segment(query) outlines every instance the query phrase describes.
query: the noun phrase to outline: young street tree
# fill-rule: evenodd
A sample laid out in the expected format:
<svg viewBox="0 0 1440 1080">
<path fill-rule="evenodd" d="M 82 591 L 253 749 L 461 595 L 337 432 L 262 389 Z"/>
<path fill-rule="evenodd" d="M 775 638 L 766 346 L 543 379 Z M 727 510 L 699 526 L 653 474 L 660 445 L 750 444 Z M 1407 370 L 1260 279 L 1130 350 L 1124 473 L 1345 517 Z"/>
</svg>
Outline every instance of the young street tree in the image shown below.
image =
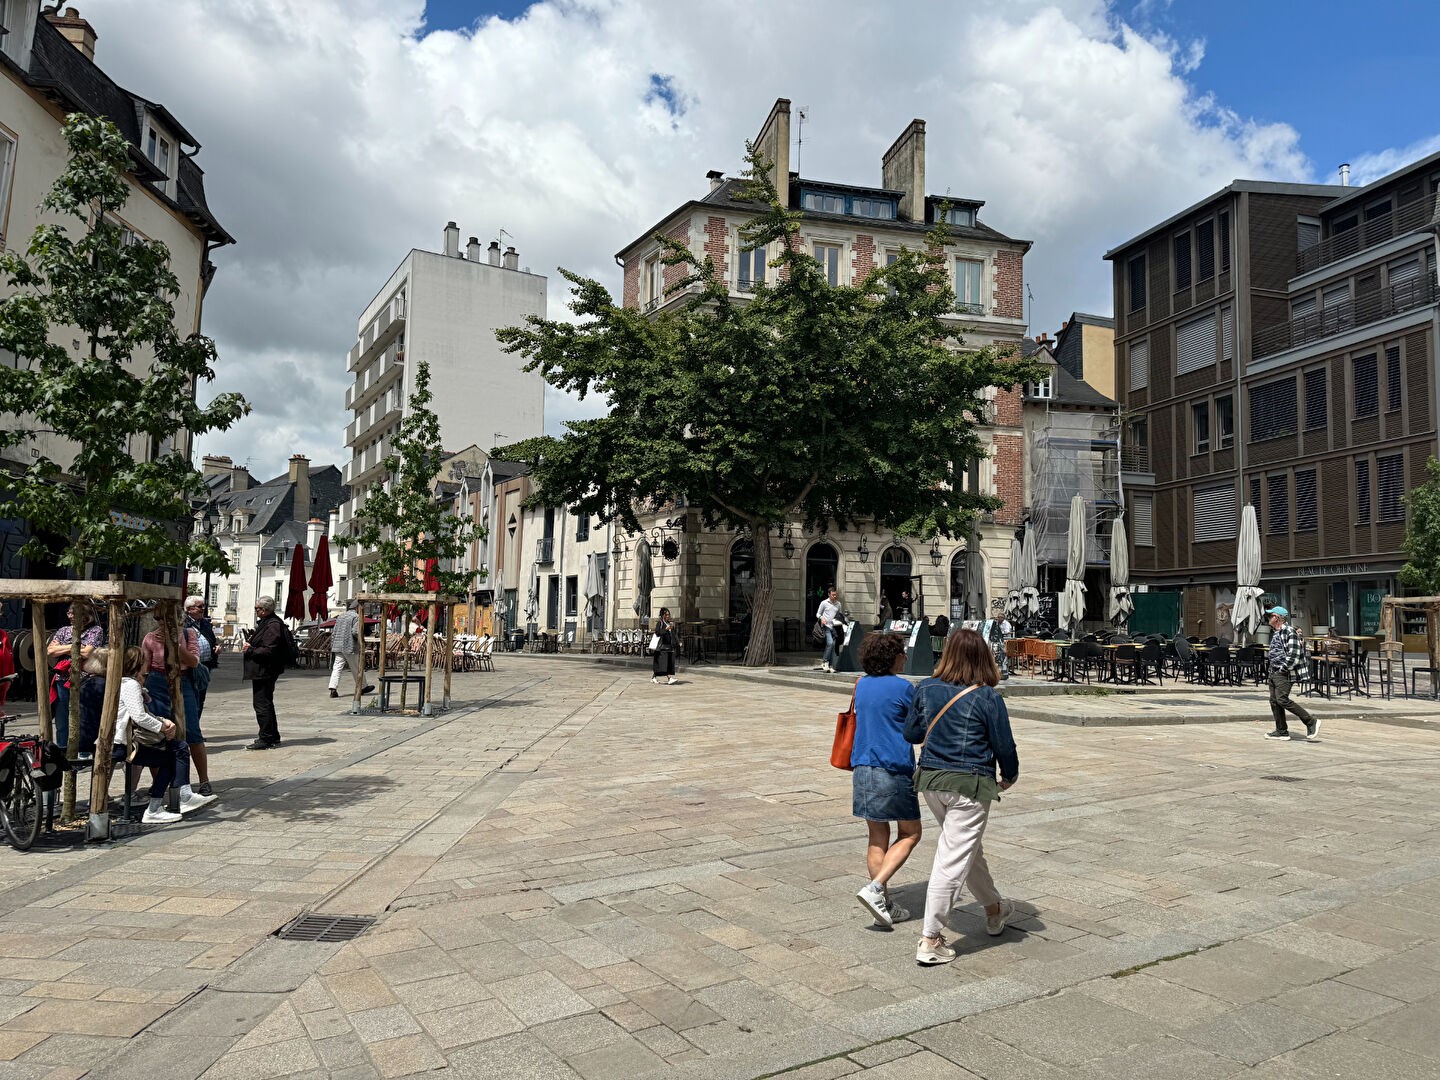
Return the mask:
<svg viewBox="0 0 1440 1080">
<path fill-rule="evenodd" d="M 1427 478 L 1409 493 L 1405 498 L 1409 519 L 1404 545 L 1407 561 L 1400 571 L 1399 578 L 1402 583 L 1414 589 L 1420 595 L 1433 596 L 1440 595 L 1440 461 L 1431 456 L 1426 465 Z"/>
<path fill-rule="evenodd" d="M 63 220 L 37 228 L 24 254 L 9 251 L 0 257 L 0 269 L 14 293 L 0 301 L 0 348 L 16 355 L 15 364 L 0 366 L 1 446 L 18 446 L 38 435 L 62 436 L 74 459 L 63 464 L 39 449 L 28 470 L 3 478 L 0 516 L 28 519 L 33 534 L 21 553 L 32 560 L 54 560 L 80 577 L 91 560 L 115 567 L 187 564 L 222 573 L 229 568 L 224 555 L 190 535 L 191 499 L 205 493 L 202 476 L 192 466 L 183 435 L 227 429 L 250 409 L 239 394 L 220 394 L 204 406 L 195 400 L 196 385 L 213 380 L 216 355 L 212 340 L 176 330 L 174 301 L 181 291 L 164 243 L 126 238 L 116 220 L 128 200 L 126 173 L 129 144 L 111 122 L 76 114 L 68 117 L 64 129 L 70 160 L 41 205 Z M 72 694 L 68 751 L 76 753 L 79 737 L 79 694 Z M 79 670 L 79 630 L 71 654 L 73 670 Z"/>
<path fill-rule="evenodd" d="M 468 553 L 472 541 L 485 535 L 470 522 L 453 515 L 435 499 L 434 486 L 444 458 L 439 421 L 431 408 L 429 364 L 418 363 L 413 391 L 408 400 L 408 410 L 393 441 L 393 452 L 382 463 L 391 480 L 372 488 L 356 515 L 351 530 L 337 540 L 376 552 L 374 560 L 365 564 L 360 572 L 367 587 L 377 592 L 402 593 L 433 592 L 446 595 L 468 592 L 472 574 L 446 569 Z M 405 674 L 409 672 L 410 650 L 405 650 Z M 404 708 L 405 687 L 402 682 L 400 708 Z"/>
<path fill-rule="evenodd" d="M 999 500 L 965 492 L 957 481 L 969 461 L 984 453 L 974 427 L 987 410 L 986 390 L 1038 377 L 1031 363 L 1004 359 L 993 348 L 966 350 L 952 319 L 956 299 L 945 267 L 943 226 L 928 237 L 925 251 L 908 251 L 855 286 L 832 286 L 815 258 L 798 248 L 801 215 L 781 205 L 767 167 L 750 148 L 747 196 L 767 208 L 740 231 L 745 251 L 776 244 L 778 273 L 740 302 L 733 301 L 718 269 L 672 238 L 657 236 L 666 265 L 685 267 L 685 276 L 667 291 L 695 290 L 680 310 L 652 315 L 619 306 L 598 282 L 561 270 L 573 284 L 575 324 L 531 318 L 526 326 L 500 330 L 497 338 L 559 389 L 607 398 L 609 416 L 570 423 L 565 436 L 529 439 L 502 452 L 531 464 L 539 503 L 567 505 L 638 530 L 637 507 L 682 499 L 711 522 L 748 530 L 754 542 L 756 584 L 747 664 L 761 665 L 772 661 L 773 574 L 770 536 L 788 519 L 801 514 L 812 525 L 870 520 L 905 535 L 965 535 L 976 512 L 997 508 Z"/>
</svg>

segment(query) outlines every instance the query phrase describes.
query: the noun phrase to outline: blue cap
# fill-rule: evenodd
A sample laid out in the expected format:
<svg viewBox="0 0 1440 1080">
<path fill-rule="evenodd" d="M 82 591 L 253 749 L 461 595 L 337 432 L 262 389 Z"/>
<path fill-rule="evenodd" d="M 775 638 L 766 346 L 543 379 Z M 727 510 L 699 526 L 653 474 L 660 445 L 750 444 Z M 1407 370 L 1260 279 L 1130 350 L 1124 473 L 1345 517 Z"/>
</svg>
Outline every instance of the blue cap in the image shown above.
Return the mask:
<svg viewBox="0 0 1440 1080">
<path fill-rule="evenodd" d="M 1266 612 L 1267 616 L 1274 615 L 1282 617 L 1288 617 L 1290 613 L 1286 607 L 1277 605 Z"/>
</svg>

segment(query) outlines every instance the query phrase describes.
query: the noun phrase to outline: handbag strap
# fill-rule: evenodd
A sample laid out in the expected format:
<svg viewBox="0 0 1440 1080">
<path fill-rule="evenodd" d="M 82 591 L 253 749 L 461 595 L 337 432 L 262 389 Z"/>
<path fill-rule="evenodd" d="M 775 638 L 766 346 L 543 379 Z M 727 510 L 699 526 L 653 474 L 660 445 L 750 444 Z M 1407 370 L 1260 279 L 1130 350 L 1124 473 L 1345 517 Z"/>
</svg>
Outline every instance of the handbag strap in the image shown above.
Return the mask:
<svg viewBox="0 0 1440 1080">
<path fill-rule="evenodd" d="M 971 685 L 962 690 L 951 698 L 940 711 L 927 729 L 925 737 L 919 747 L 917 758 L 922 753 L 935 726 L 953 704 L 973 690 L 977 688 L 976 685 Z"/>
<path fill-rule="evenodd" d="M 852 690 L 852 695 L 848 710 L 848 713 L 852 715 L 855 714 L 855 707 L 856 695 L 858 688 L 858 679 L 857 681 L 857 690 Z"/>
</svg>

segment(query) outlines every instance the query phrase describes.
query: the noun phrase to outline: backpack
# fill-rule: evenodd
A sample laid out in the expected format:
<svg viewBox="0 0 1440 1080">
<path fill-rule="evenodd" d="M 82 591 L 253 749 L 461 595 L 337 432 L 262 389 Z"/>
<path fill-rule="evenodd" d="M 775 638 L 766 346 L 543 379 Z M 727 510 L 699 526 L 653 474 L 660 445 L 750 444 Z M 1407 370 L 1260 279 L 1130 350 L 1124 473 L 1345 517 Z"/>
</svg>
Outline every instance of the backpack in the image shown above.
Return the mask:
<svg viewBox="0 0 1440 1080">
<path fill-rule="evenodd" d="M 279 654 L 282 664 L 282 670 L 296 668 L 300 666 L 301 653 L 295 638 L 289 628 L 281 622 L 283 637 Z"/>
</svg>

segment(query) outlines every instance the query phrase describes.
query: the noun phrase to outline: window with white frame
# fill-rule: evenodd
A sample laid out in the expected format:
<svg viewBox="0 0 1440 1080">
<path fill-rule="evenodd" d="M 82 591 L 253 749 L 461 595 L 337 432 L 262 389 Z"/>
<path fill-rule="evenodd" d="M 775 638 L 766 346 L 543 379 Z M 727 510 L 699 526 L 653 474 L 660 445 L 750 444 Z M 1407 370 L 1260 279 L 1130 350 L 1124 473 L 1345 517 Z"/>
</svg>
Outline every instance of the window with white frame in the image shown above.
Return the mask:
<svg viewBox="0 0 1440 1080">
<path fill-rule="evenodd" d="M 1153 547 L 1153 495 L 1136 495 L 1132 499 L 1132 535 L 1135 546 L 1146 547 Z"/>
<path fill-rule="evenodd" d="M 234 611 L 238 610 L 239 589 L 239 584 L 232 584 L 228 586 L 227 611 Z"/>
<path fill-rule="evenodd" d="M 1233 540 L 1237 534 L 1236 496 L 1233 484 L 1196 489 L 1194 496 L 1194 520 L 1193 535 L 1195 542 L 1207 542 Z"/>
<path fill-rule="evenodd" d="M 841 284 L 841 266 L 842 246 L 838 244 L 825 242 L 815 242 L 812 247 L 812 253 L 814 257 L 820 264 L 822 271 L 830 285 L 837 286 Z"/>
<path fill-rule="evenodd" d="M 642 301 L 647 309 L 657 306 L 661 299 L 663 290 L 662 279 L 662 265 L 658 254 L 646 259 L 643 265 L 643 286 Z"/>
<path fill-rule="evenodd" d="M 1027 382 L 1024 386 L 1024 396 L 1028 398 L 1043 399 L 1052 399 L 1054 378 L 1053 374 L 1037 382 Z"/>
<path fill-rule="evenodd" d="M 753 291 L 756 286 L 765 282 L 768 261 L 766 249 L 762 246 L 749 251 L 740 250 L 738 257 L 737 286 L 741 292 Z"/>
<path fill-rule="evenodd" d="M 975 211 L 972 207 L 957 207 L 951 206 L 944 211 L 943 219 L 946 223 L 965 226 L 973 226 L 976 220 Z"/>
<path fill-rule="evenodd" d="M 5 230 L 17 149 L 17 141 L 7 132 L 0 128 L 0 252 L 5 249 L 7 239 Z"/>
<path fill-rule="evenodd" d="M 956 310 L 963 313 L 979 314 L 984 312 L 984 303 L 982 291 L 983 279 L 983 261 L 964 257 L 957 257 L 955 261 L 955 278 Z"/>
<path fill-rule="evenodd" d="M 146 134 L 145 149 L 146 155 L 152 164 L 163 173 L 166 179 L 161 185 L 168 195 L 171 191 L 170 181 L 173 175 L 175 148 L 172 140 L 151 124 Z"/>
<path fill-rule="evenodd" d="M 1128 358 L 1129 390 L 1136 391 L 1148 387 L 1149 364 L 1148 341 L 1138 341 L 1129 346 Z"/>
</svg>

